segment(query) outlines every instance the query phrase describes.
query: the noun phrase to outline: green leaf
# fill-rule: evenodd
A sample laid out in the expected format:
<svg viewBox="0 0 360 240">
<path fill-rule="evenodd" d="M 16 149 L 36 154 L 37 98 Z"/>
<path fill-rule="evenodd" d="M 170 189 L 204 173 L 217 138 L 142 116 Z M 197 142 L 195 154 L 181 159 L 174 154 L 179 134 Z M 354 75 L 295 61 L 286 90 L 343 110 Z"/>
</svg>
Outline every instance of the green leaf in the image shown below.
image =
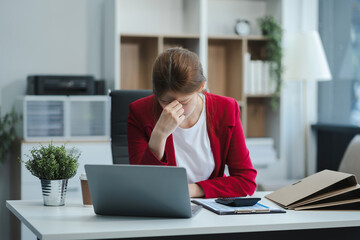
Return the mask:
<svg viewBox="0 0 360 240">
<path fill-rule="evenodd" d="M 73 148 L 67 153 L 65 145 L 55 146 L 51 143 L 47 146 L 40 145 L 38 148 L 34 147 L 30 152 L 29 160 L 25 163 L 25 167 L 35 176 L 41 179 L 53 180 L 62 179 L 68 179 L 73 177 L 76 173 L 79 165 L 78 160 L 81 154 L 74 154 L 76 148 Z"/>
<path fill-rule="evenodd" d="M 14 108 L 12 108 L 11 112 L 6 114 L 2 117 L 0 111 L 0 140 L 1 138 L 0 145 L 0 165 L 4 162 L 6 154 L 10 151 L 12 145 L 18 136 L 16 130 L 16 126 L 20 118 L 16 113 Z"/>
<path fill-rule="evenodd" d="M 266 57 L 268 61 L 272 62 L 270 69 L 270 75 L 272 80 L 276 82 L 276 87 L 275 91 L 272 96 L 271 105 L 274 110 L 278 109 L 280 98 L 280 93 L 282 84 L 282 80 L 281 75 L 283 71 L 282 62 L 282 50 L 281 43 L 282 39 L 283 31 L 281 27 L 275 20 L 273 16 L 266 16 L 257 20 L 263 35 L 267 37 L 268 41 L 266 47 Z"/>
</svg>

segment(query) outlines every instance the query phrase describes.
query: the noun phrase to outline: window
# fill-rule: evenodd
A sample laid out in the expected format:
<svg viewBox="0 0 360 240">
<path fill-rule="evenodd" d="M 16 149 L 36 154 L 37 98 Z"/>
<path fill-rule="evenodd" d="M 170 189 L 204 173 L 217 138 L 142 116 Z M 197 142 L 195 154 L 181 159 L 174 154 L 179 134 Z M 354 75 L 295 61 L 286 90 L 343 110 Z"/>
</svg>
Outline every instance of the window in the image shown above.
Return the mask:
<svg viewBox="0 0 360 240">
<path fill-rule="evenodd" d="M 330 69 L 333 77 L 332 81 L 319 83 L 318 94 L 318 118 L 320 123 L 343 124 L 347 125 L 350 124 L 360 125 L 360 0 L 345 0 L 341 1 L 333 0 L 319 0 L 319 31 L 328 60 Z"/>
</svg>

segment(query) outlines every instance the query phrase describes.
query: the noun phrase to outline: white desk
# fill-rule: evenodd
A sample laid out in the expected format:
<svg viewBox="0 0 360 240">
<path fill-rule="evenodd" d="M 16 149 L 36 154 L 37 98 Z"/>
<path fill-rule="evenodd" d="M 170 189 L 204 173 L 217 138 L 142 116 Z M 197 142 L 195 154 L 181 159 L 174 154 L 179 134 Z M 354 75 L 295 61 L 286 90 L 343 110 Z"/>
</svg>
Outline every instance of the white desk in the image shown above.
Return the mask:
<svg viewBox="0 0 360 240">
<path fill-rule="evenodd" d="M 345 239 L 360 239 L 360 211 L 288 211 L 284 214 L 260 214 L 238 215 L 220 216 L 203 208 L 194 218 L 186 219 L 123 217 L 97 216 L 91 207 L 83 207 L 80 199 L 72 201 L 68 199 L 64 207 L 44 207 L 42 200 L 15 200 L 6 202 L 6 206 L 28 227 L 32 230 L 39 239 L 93 239 L 154 237 L 158 239 L 165 235 L 167 239 L 179 239 L 171 236 L 181 236 L 181 238 L 200 239 L 223 239 L 217 234 L 226 235 L 226 239 L 237 239 L 241 236 L 251 235 L 253 239 L 267 238 L 272 239 L 288 239 L 288 235 L 291 234 L 291 240 L 304 238 L 313 239 L 318 235 L 323 239 L 327 233 L 327 240 L 346 234 Z M 278 207 L 264 197 L 261 202 L 269 206 Z M 265 192 L 257 192 L 254 196 L 263 197 Z"/>
</svg>

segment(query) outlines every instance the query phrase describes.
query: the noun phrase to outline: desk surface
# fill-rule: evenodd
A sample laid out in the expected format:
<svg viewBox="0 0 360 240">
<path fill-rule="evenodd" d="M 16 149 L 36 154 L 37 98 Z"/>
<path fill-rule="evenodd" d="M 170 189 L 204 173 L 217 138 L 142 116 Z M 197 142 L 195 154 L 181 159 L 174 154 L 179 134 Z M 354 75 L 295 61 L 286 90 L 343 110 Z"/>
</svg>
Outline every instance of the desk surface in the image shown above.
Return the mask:
<svg viewBox="0 0 360 240">
<path fill-rule="evenodd" d="M 208 234 L 250 232 L 273 231 L 309 229 L 353 227 L 360 227 L 360 211 L 288 211 L 284 214 L 257 214 L 220 216 L 203 208 L 197 215 L 189 219 L 183 219 L 127 217 L 99 216 L 95 214 L 92 207 L 83 207 L 81 199 L 73 200 L 68 199 L 65 206 L 59 207 L 44 207 L 42 200 L 35 201 L 17 200 L 7 201 L 6 206 L 14 214 L 40 239 L 80 239 L 150 237 Z M 256 197 L 262 197 L 261 203 L 273 207 L 280 208 L 263 197 L 268 193 L 266 192 L 258 192 L 253 195 Z"/>
</svg>

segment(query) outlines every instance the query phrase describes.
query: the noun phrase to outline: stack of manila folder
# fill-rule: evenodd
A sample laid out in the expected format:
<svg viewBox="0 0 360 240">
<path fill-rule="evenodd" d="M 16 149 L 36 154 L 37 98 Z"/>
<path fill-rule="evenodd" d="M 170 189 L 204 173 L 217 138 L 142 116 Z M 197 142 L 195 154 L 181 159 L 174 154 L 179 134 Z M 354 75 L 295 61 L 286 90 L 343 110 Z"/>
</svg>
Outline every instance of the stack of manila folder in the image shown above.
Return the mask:
<svg viewBox="0 0 360 240">
<path fill-rule="evenodd" d="M 287 209 L 294 210 L 305 210 L 314 209 L 321 210 L 319 209 L 328 210 L 360 210 L 360 185 L 358 184 L 355 176 L 351 174 L 328 170 L 324 170 L 315 174 L 305 178 L 291 185 L 287 186 L 265 196 L 268 199 Z"/>
</svg>

